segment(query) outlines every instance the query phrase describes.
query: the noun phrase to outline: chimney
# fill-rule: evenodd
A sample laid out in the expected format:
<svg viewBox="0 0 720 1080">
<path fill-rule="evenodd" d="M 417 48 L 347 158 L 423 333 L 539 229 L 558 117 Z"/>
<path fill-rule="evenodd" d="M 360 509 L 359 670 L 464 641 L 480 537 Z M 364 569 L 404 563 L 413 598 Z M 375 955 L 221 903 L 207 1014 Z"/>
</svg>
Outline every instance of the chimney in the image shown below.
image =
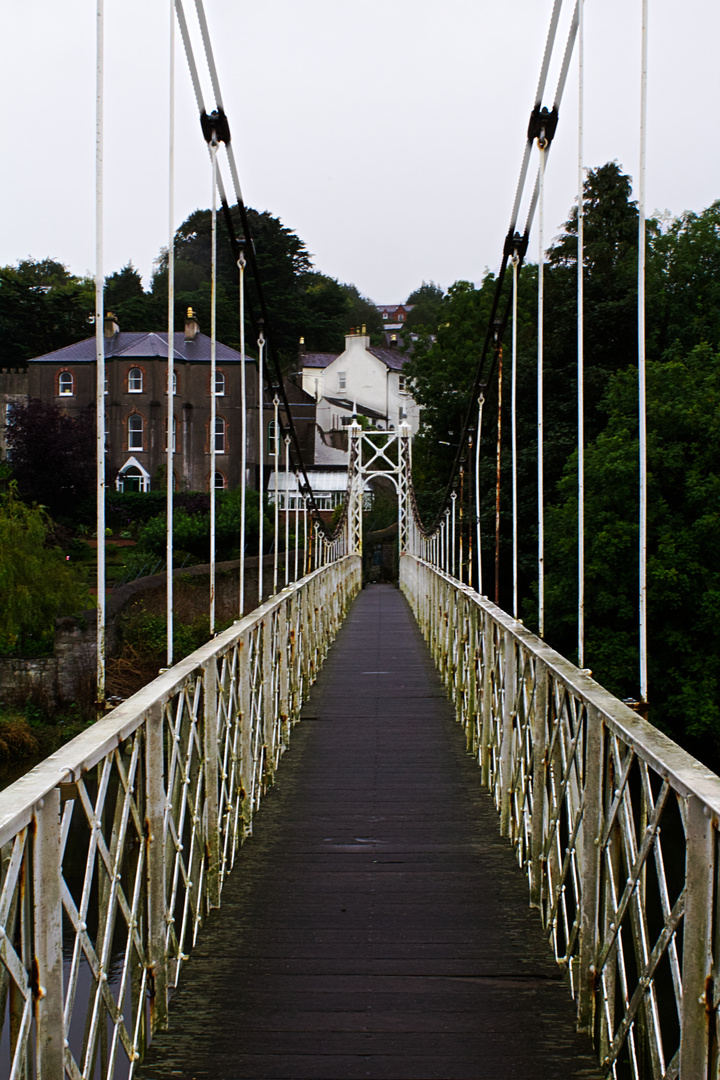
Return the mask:
<svg viewBox="0 0 720 1080">
<path fill-rule="evenodd" d="M 119 333 L 119 325 L 116 320 L 116 317 L 113 312 L 107 311 L 104 322 L 104 337 L 109 339 Z"/>
<path fill-rule="evenodd" d="M 397 348 L 397 335 L 393 333 L 390 338 L 390 348 Z"/>
<path fill-rule="evenodd" d="M 186 341 L 193 341 L 199 332 L 199 324 L 192 307 L 188 307 L 186 319 L 184 336 Z"/>
<path fill-rule="evenodd" d="M 304 336 L 301 336 L 299 340 L 299 356 L 301 357 L 306 354 L 306 348 Z"/>
</svg>

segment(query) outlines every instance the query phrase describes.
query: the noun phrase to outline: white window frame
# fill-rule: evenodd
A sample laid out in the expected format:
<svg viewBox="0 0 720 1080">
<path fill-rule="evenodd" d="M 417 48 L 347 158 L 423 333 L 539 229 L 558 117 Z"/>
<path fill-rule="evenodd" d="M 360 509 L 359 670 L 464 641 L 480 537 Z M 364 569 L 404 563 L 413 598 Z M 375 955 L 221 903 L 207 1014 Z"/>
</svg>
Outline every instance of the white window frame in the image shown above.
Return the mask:
<svg viewBox="0 0 720 1080">
<path fill-rule="evenodd" d="M 338 391 L 345 391 L 347 388 L 347 371 L 338 371 L 337 375 L 338 381 Z"/>
<path fill-rule="evenodd" d="M 214 486 L 216 491 L 222 490 L 226 490 L 227 485 L 225 475 L 220 471 L 215 469 L 215 482 Z M 218 477 L 223 482 L 218 485 Z"/>
<path fill-rule="evenodd" d="M 128 372 L 128 393 L 142 393 L 144 386 L 144 377 L 142 369 L 138 367 L 133 367 Z M 139 380 L 139 386 L 132 383 L 137 383 Z M 134 379 L 134 373 L 138 374 Z"/>
<path fill-rule="evenodd" d="M 267 455 L 270 457 L 275 457 L 276 449 L 276 429 L 277 425 L 275 420 L 271 419 L 268 424 L 267 431 Z"/>
<path fill-rule="evenodd" d="M 215 420 L 215 431 L 214 435 L 215 441 L 215 454 L 226 454 L 226 440 L 227 426 L 224 418 L 218 416 Z M 219 446 L 219 439 L 221 443 Z"/>
<path fill-rule="evenodd" d="M 59 374 L 58 385 L 58 396 L 74 396 L 74 377 L 72 372 L 64 371 Z M 70 389 L 65 388 L 68 384 Z M 63 384 L 65 379 L 65 387 Z M 69 379 L 69 384 L 67 382 Z"/>
<path fill-rule="evenodd" d="M 135 450 L 142 451 L 144 448 L 144 418 L 138 413 L 133 413 L 128 417 L 127 424 L 127 430 L 128 450 Z M 139 437 L 139 445 L 135 440 Z M 139 427 L 136 425 L 139 421 Z"/>
<path fill-rule="evenodd" d="M 225 396 L 225 389 L 226 383 L 224 371 L 216 370 L 215 377 L 215 396 L 220 397 Z"/>
</svg>

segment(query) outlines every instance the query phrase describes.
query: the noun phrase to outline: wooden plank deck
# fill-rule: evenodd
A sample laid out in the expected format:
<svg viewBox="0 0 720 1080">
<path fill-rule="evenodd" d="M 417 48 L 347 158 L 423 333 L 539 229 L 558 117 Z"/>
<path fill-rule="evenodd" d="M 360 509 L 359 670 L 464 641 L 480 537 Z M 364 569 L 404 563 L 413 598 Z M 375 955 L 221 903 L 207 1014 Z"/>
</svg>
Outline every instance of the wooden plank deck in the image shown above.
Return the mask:
<svg viewBox="0 0 720 1080">
<path fill-rule="evenodd" d="M 527 885 L 506 839 L 499 837 L 497 814 L 481 780 L 406 601 L 392 586 L 372 585 L 358 597 L 325 664 L 279 772 L 279 782 L 268 795 L 223 894 L 223 907 L 206 921 L 170 1007 L 170 1030 L 155 1038 L 139 1076 L 147 1080 L 240 1080 L 334 1078 L 475 1080 L 601 1078 L 589 1041 L 574 1032 L 574 1004 L 553 963 L 537 914 L 529 909 Z"/>
</svg>

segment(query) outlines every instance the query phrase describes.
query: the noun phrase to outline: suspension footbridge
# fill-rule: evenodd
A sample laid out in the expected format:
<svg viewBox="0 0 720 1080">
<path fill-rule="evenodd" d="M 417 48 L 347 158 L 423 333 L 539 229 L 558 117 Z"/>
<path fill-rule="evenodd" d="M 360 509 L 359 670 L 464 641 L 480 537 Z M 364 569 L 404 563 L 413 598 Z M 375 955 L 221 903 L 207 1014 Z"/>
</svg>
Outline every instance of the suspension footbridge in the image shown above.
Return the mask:
<svg viewBox="0 0 720 1080">
<path fill-rule="evenodd" d="M 599 686 L 583 666 L 582 140 L 578 200 L 579 668 L 544 642 L 543 393 L 543 214 L 545 173 L 574 47 L 582 48 L 583 2 L 575 3 L 551 107 L 543 104 L 562 0 L 555 1 L 502 262 L 452 473 L 434 523 L 423 525 L 414 491 L 410 430 L 364 432 L 355 418 L 348 428 L 348 484 L 343 513 L 333 530 L 319 513 L 309 483 L 259 280 L 203 4 L 195 0 L 216 108 L 207 111 L 181 0 L 174 1 L 212 170 L 212 314 L 208 456 L 214 477 L 217 426 L 215 353 L 217 198 L 224 212 L 239 279 L 241 356 L 246 357 L 245 268 L 253 270 L 260 418 L 267 399 L 274 404 L 276 494 L 281 445 L 303 503 L 304 545 L 299 558 L 299 502 L 295 506 L 295 547 L 291 557 L 286 503 L 285 588 L 280 588 L 276 547 L 272 597 L 265 602 L 260 561 L 257 608 L 246 616 L 242 558 L 238 620 L 218 635 L 214 623 L 214 488 L 211 484 L 210 641 L 178 664 L 172 656 L 172 400 L 167 419 L 168 667 L 136 695 L 104 713 L 104 546 L 98 548 L 98 722 L 0 795 L 0 1074 L 16 1080 L 183 1077 L 598 1077 L 706 1080 L 718 1074 L 718 892 L 720 779 L 641 717 L 647 697 L 645 572 L 647 479 L 644 463 L 644 141 L 639 202 L 638 330 L 640 445 L 640 713 Z M 502 340 L 513 313 L 513 479 L 516 465 L 515 376 L 518 279 L 536 213 L 540 232 L 538 319 L 538 637 L 519 621 L 515 485 L 513 489 L 513 614 L 488 601 L 482 585 L 479 468 L 484 390 L 502 355 Z M 362 585 L 363 511 L 367 479 L 380 478 L 397 493 L 399 588 Z M 99 242 L 96 307 L 98 536 L 104 536 L 104 374 L 102 258 Z M 235 235 L 219 159 L 223 146 L 244 234 Z M 173 341 L 173 226 L 168 257 L 168 338 Z M 247 403 L 243 384 L 240 474 L 247 476 Z M 98 215 L 102 215 L 102 109 L 98 113 Z M 523 194 L 534 148 L 539 156 L 535 185 Z M 646 39 L 644 35 L 641 105 L 646 108 Z M 517 228 L 523 197 L 529 210 L 523 233 Z M 173 349 L 168 350 L 167 386 L 173 386 Z M 259 475 L 263 477 L 263 431 L 259 434 Z M 246 549 L 244 502 L 239 550 Z"/>
</svg>

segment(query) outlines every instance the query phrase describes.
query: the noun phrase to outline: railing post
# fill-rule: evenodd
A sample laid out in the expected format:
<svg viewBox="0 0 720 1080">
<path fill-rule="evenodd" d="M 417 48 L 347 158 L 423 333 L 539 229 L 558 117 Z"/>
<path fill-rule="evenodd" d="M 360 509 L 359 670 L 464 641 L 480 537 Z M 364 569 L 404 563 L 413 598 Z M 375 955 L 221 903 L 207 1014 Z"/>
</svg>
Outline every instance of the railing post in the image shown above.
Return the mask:
<svg viewBox="0 0 720 1080">
<path fill-rule="evenodd" d="M 205 813 L 204 817 L 205 839 L 205 849 L 207 864 L 207 910 L 220 907 L 220 843 L 218 813 L 218 743 L 217 736 L 218 694 L 217 661 L 213 656 L 203 669 L 203 693 L 204 715 L 203 732 L 205 772 Z"/>
<path fill-rule="evenodd" d="M 240 707 L 240 732 L 239 736 L 240 752 L 239 772 L 242 795 L 242 808 L 243 838 L 251 832 L 253 812 L 253 782 L 254 766 L 252 744 L 252 678 L 251 655 L 251 634 L 246 632 L 241 638 L 238 644 L 238 688 Z"/>
<path fill-rule="evenodd" d="M 596 996 L 596 962 L 598 950 L 601 861 L 600 838 L 602 834 L 604 771 L 604 734 L 602 716 L 593 706 L 587 706 L 586 725 L 586 757 L 584 775 L 584 803 L 582 827 L 581 869 L 580 956 L 578 995 L 578 1031 L 593 1034 Z"/>
<path fill-rule="evenodd" d="M 532 725 L 533 755 L 532 845 L 531 852 L 530 906 L 540 908 L 542 903 L 542 885 L 543 873 L 542 856 L 545 829 L 546 779 L 546 720 L 548 700 L 548 673 L 545 662 L 537 660 L 534 712 Z"/>
<path fill-rule="evenodd" d="M 709 1024 L 714 1019 L 711 946 L 712 930 L 713 884 L 716 871 L 714 827 L 710 818 L 705 815 L 703 803 L 695 796 L 690 796 L 687 801 L 686 836 L 685 910 L 683 924 L 682 1009 L 679 1080 L 706 1080 L 708 1073 L 710 1033 Z"/>
<path fill-rule="evenodd" d="M 501 835 L 511 835 L 512 773 L 513 720 L 516 694 L 516 662 L 515 641 L 510 631 L 504 631 L 504 679 L 502 735 L 500 754 L 501 784 Z"/>
<path fill-rule="evenodd" d="M 150 1002 L 151 1033 L 168 1028 L 168 990 L 166 940 L 166 894 L 164 834 L 165 809 L 163 703 L 157 700 L 149 707 L 146 723 L 146 793 L 148 904 L 148 934 L 147 951 L 149 972 L 152 976 Z"/>
<path fill-rule="evenodd" d="M 37 1075 L 40 1080 L 60 1080 L 64 1075 L 63 1061 L 64 1055 L 62 925 L 61 873 L 60 858 L 60 790 L 54 787 L 36 806 L 34 811 L 33 884 L 34 953 L 37 966 L 33 991 L 36 1019 L 36 1049 Z"/>
<path fill-rule="evenodd" d="M 286 743 L 289 738 L 290 726 L 291 721 L 289 703 L 289 659 L 288 610 L 290 603 L 290 598 L 288 595 L 283 601 L 278 611 L 277 629 L 278 639 L 276 646 L 276 656 L 279 669 L 277 673 L 279 692 L 278 696 L 280 712 L 280 718 L 281 744 Z"/>
<path fill-rule="evenodd" d="M 263 743 L 265 750 L 265 775 L 259 779 L 263 790 L 268 784 L 272 784 L 274 772 L 274 742 L 275 696 L 273 692 L 273 615 L 270 611 L 263 621 L 262 670 L 262 723 Z"/>
<path fill-rule="evenodd" d="M 492 779 L 491 774 L 491 745 L 493 725 L 492 704 L 492 682 L 494 666 L 494 632 L 493 621 L 485 611 L 483 617 L 484 622 L 483 631 L 482 715 L 481 757 L 482 769 L 482 785 L 490 789 Z"/>
</svg>

